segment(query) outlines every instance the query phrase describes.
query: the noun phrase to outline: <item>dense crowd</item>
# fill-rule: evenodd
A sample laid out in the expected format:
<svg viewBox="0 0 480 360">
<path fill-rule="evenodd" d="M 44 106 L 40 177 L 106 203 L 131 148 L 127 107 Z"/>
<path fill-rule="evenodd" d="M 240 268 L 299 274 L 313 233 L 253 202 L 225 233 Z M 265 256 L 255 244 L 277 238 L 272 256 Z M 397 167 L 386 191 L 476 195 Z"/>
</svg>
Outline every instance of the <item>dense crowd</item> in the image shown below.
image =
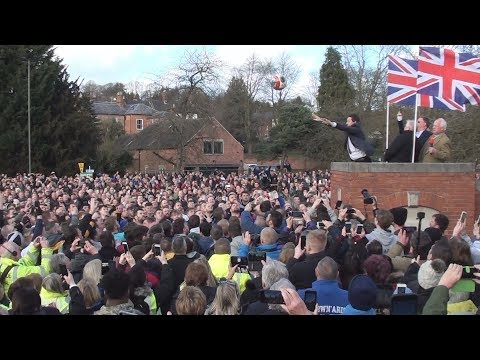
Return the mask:
<svg viewBox="0 0 480 360">
<path fill-rule="evenodd" d="M 217 171 L 207 175 L 199 172 L 182 173 L 103 175 L 94 177 L 58 177 L 54 174 L 19 174 L 15 177 L 0 176 L 0 314 L 116 314 L 242 315 L 291 314 L 387 314 L 409 310 L 417 314 L 476 313 L 479 300 L 475 286 L 477 278 L 468 267 L 480 262 L 479 228 L 476 222 L 472 238 L 467 234 L 463 220 L 456 221 L 451 238 L 444 235 L 451 221 L 442 213 L 432 216 L 428 228 L 423 231 L 404 229 L 407 213 L 405 208 L 385 209 L 377 208 L 377 201 L 366 201 L 364 212 L 347 204 L 330 204 L 330 171 L 291 172 L 274 169 L 264 169 L 256 173 L 238 172 L 227 174 Z"/>
</svg>

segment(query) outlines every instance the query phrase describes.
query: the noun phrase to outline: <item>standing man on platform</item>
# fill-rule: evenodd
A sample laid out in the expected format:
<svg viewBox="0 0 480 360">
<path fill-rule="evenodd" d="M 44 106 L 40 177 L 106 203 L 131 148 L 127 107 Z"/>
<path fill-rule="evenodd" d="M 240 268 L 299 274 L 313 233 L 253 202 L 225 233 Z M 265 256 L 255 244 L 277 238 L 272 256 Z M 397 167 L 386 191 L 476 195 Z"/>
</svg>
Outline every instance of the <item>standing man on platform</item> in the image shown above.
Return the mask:
<svg viewBox="0 0 480 360">
<path fill-rule="evenodd" d="M 448 137 L 445 133 L 447 125 L 446 121 L 442 118 L 439 118 L 434 121 L 433 128 L 433 133 L 430 137 L 425 143 L 421 150 L 420 154 L 420 158 L 421 162 L 426 163 L 442 163 L 449 162 L 451 157 L 451 143 Z"/>
<path fill-rule="evenodd" d="M 346 134 L 345 146 L 348 152 L 350 159 L 355 162 L 372 162 L 370 156 L 372 156 L 374 152 L 373 146 L 367 141 L 360 124 L 360 117 L 356 114 L 352 114 L 347 117 L 346 125 L 340 124 L 329 120 L 325 118 L 321 118 L 315 114 L 312 114 L 313 120 L 317 121 L 345 132 Z"/>
<path fill-rule="evenodd" d="M 415 142 L 415 162 L 419 162 L 419 157 L 422 149 L 424 145 L 433 133 L 428 130 L 428 128 L 430 125 L 430 119 L 427 117 L 419 117 L 417 120 L 416 141 Z"/>
</svg>

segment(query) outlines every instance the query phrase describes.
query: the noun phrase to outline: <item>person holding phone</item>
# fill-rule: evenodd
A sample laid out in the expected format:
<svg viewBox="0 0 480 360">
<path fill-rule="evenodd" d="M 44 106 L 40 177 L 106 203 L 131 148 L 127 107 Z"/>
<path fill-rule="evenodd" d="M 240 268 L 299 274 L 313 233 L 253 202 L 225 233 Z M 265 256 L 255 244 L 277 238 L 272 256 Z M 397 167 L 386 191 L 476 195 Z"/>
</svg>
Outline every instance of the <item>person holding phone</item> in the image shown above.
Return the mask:
<svg viewBox="0 0 480 360">
<path fill-rule="evenodd" d="M 383 209 L 378 209 L 376 213 L 375 221 L 376 227 L 373 231 L 369 233 L 365 236 L 368 240 L 370 242 L 374 240 L 378 240 L 382 245 L 383 250 L 383 254 L 387 254 L 391 247 L 395 244 L 398 239 L 396 235 L 392 233 L 389 229 L 392 224 L 394 219 L 392 214 L 389 210 Z"/>
<path fill-rule="evenodd" d="M 316 301 L 320 306 L 319 311 L 319 315 L 339 315 L 343 313 L 344 309 L 348 304 L 348 291 L 340 288 L 337 280 L 338 274 L 338 264 L 330 257 L 326 256 L 319 261 L 315 269 L 316 280 L 311 284 L 311 288 L 298 290 L 298 293 L 303 300 L 305 300 L 309 290 L 312 290 L 316 292 Z"/>
</svg>

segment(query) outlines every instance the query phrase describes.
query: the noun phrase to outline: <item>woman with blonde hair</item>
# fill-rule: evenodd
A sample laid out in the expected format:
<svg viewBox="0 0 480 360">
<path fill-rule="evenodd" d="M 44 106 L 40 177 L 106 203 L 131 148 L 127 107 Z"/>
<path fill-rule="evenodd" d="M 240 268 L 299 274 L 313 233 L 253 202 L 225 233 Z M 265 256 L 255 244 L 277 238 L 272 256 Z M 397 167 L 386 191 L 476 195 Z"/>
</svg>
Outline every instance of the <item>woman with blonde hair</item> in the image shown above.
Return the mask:
<svg viewBox="0 0 480 360">
<path fill-rule="evenodd" d="M 94 280 L 88 277 L 84 277 L 83 279 L 78 282 L 78 287 L 83 296 L 85 308 L 87 313 L 92 314 L 97 310 L 99 310 L 104 303 L 102 298 L 98 287 Z"/>
<path fill-rule="evenodd" d="M 207 315 L 239 315 L 241 310 L 240 303 L 240 290 L 238 285 L 236 281 L 230 280 L 226 280 L 224 281 L 220 281 L 219 285 L 218 285 L 215 298 L 211 304 L 207 309 L 205 313 Z"/>
<path fill-rule="evenodd" d="M 84 266 L 83 273 L 83 277 L 81 278 L 85 278 L 87 277 L 91 279 L 97 284 L 99 284 L 102 276 L 102 263 L 100 259 L 94 259 L 90 261 Z"/>
</svg>

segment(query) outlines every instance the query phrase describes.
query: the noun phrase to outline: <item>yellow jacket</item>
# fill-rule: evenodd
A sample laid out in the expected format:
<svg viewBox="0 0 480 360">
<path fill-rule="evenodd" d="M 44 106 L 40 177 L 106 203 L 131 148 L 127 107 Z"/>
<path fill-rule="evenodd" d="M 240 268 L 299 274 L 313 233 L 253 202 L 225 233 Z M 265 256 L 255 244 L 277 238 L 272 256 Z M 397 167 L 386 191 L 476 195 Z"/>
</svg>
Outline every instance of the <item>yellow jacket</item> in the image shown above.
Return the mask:
<svg viewBox="0 0 480 360">
<path fill-rule="evenodd" d="M 211 268 L 213 274 L 217 280 L 227 277 L 229 270 L 230 254 L 213 254 L 208 261 Z M 236 281 L 239 286 L 240 292 L 241 294 L 245 290 L 246 286 L 246 282 L 252 277 L 247 273 L 242 273 L 236 272 L 232 280 Z"/>
<path fill-rule="evenodd" d="M 68 292 L 58 293 L 49 291 L 42 287 L 40 292 L 41 302 L 42 306 L 51 306 L 57 308 L 61 314 L 67 314 L 69 311 L 69 306 L 70 298 Z"/>
<path fill-rule="evenodd" d="M 26 254 L 17 262 L 8 258 L 0 258 L 0 275 L 10 265 L 15 265 L 8 273 L 3 284 L 4 286 L 5 293 L 7 293 L 10 286 L 18 278 L 27 276 L 32 273 L 39 273 L 43 278 L 51 272 L 50 260 L 52 256 L 53 250 L 50 248 L 42 248 L 41 253 L 41 266 L 35 266 L 38 256 L 39 250 L 34 246 L 30 246 Z"/>
</svg>

